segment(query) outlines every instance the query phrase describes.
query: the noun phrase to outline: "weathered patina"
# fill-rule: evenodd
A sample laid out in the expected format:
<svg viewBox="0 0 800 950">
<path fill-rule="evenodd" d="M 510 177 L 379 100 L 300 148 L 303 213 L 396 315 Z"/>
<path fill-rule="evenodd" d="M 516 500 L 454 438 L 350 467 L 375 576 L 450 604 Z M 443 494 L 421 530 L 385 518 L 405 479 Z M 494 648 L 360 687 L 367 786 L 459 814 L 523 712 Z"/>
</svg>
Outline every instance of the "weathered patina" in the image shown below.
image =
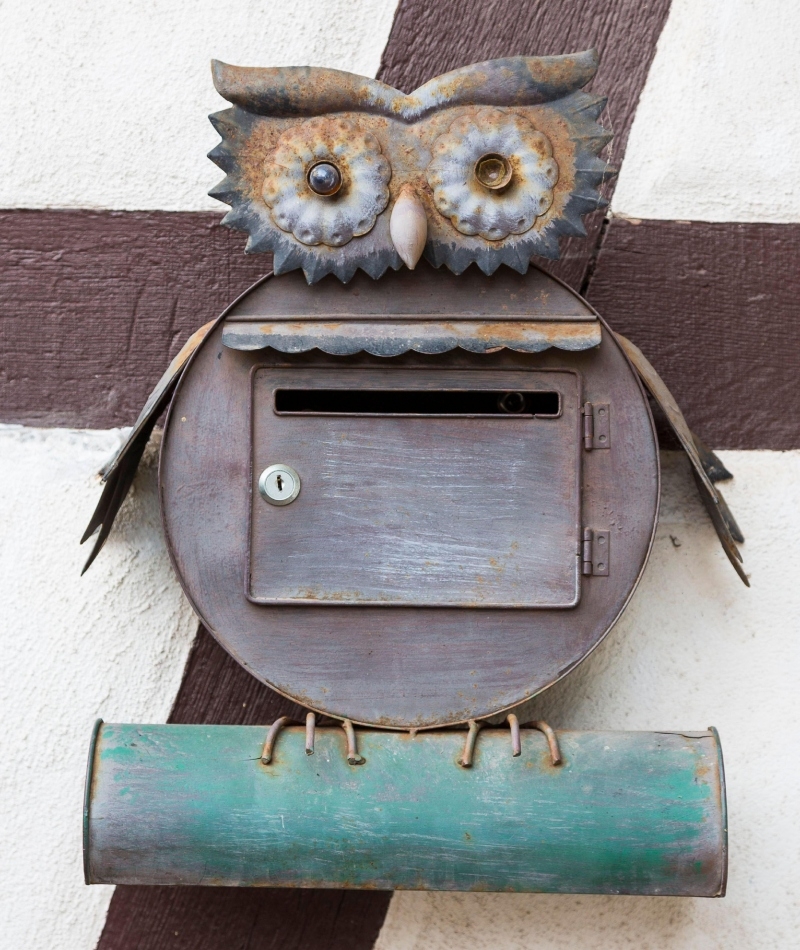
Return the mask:
<svg viewBox="0 0 800 950">
<path fill-rule="evenodd" d="M 474 262 L 488 275 L 504 264 L 525 274 L 532 256 L 558 258 L 560 237 L 586 235 L 581 216 L 605 206 L 599 187 L 616 172 L 599 154 L 612 137 L 596 123 L 606 99 L 578 91 L 591 80 L 599 64 L 595 50 L 572 55 L 549 57 L 512 57 L 469 66 L 438 77 L 407 96 L 379 81 L 335 70 L 309 67 L 266 69 L 236 67 L 217 62 L 212 66 L 216 88 L 234 107 L 210 117 L 222 140 L 209 156 L 227 175 L 210 195 L 232 206 L 223 223 L 248 232 L 247 252 L 273 251 L 276 275 L 301 267 L 311 283 L 330 273 L 347 282 L 360 267 L 375 278 L 403 263 L 389 231 L 393 208 L 401 193 L 411 194 L 427 220 L 426 258 L 436 267 L 444 265 L 458 275 Z M 333 191 L 312 188 L 308 175 L 322 162 L 339 178 Z M 508 171 L 499 182 L 486 177 L 487 159 L 498 161 Z"/>
<path fill-rule="evenodd" d="M 267 763 L 262 758 L 266 727 L 106 724 L 100 728 L 90 753 L 85 841 L 87 882 L 96 883 L 524 891 L 717 897 L 724 895 L 727 858 L 725 790 L 719 741 L 715 732 L 557 732 L 561 763 L 554 766 L 547 738 L 541 731 L 521 729 L 521 755 L 515 756 L 509 729 L 482 729 L 477 735 L 470 769 L 461 767 L 465 730 L 409 735 L 358 729 L 358 759 L 348 755 L 348 736 L 339 728 L 317 728 L 313 756 L 306 753 L 306 729 L 292 725 L 280 731 Z"/>
</svg>

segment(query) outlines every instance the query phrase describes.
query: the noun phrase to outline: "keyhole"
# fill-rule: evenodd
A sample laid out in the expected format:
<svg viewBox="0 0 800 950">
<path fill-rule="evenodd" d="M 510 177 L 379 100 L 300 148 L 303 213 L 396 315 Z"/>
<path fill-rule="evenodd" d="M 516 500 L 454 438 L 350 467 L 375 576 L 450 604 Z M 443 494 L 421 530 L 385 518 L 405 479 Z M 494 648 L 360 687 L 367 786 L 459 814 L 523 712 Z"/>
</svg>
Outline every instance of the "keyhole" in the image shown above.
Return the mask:
<svg viewBox="0 0 800 950">
<path fill-rule="evenodd" d="M 258 490 L 264 500 L 273 505 L 281 506 L 290 504 L 297 498 L 300 492 L 300 478 L 295 470 L 285 464 L 277 464 L 268 467 L 261 473 L 258 483 Z"/>
</svg>

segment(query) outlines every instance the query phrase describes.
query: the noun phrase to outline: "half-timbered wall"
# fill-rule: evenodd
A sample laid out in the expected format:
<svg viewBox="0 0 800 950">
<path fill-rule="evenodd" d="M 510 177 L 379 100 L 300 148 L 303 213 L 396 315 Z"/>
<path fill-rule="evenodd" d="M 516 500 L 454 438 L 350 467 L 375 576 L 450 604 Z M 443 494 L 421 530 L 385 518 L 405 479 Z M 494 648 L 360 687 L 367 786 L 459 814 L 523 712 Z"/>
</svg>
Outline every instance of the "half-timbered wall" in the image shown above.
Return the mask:
<svg viewBox="0 0 800 950">
<path fill-rule="evenodd" d="M 0 512 L 3 754 L 0 758 L 3 859 L 0 863 L 0 944 L 13 950 L 233 950 L 445 950 L 782 948 L 794 945 L 800 920 L 793 892 L 800 850 L 796 821 L 800 589 L 794 579 L 800 554 L 800 318 L 796 287 L 800 250 L 800 118 L 793 104 L 800 91 L 800 6 L 790 0 L 440 0 L 280 0 L 118 3 L 11 0 L 0 6 L 3 146 L 0 150 Z M 407 91 L 446 69 L 501 55 L 557 53 L 598 46 L 603 61 L 594 86 L 611 97 L 603 122 L 617 133 L 611 152 L 621 171 L 609 212 L 591 221 L 590 240 L 567 242 L 563 261 L 552 267 L 646 352 L 682 404 L 692 428 L 717 449 L 737 478 L 722 486 L 747 538 L 743 551 L 753 587 L 746 591 L 724 560 L 681 457 L 665 444 L 661 519 L 653 557 L 629 611 L 603 644 L 579 669 L 531 705 L 557 728 L 720 729 L 727 768 L 731 850 L 728 896 L 723 900 L 176 888 L 86 887 L 82 884 L 80 818 L 86 747 L 92 720 L 266 723 L 288 705 L 238 667 L 197 624 L 171 573 L 160 531 L 154 463 L 145 464 L 113 535 L 91 572 L 78 577 L 85 552 L 76 544 L 101 489 L 94 474 L 183 340 L 264 272 L 265 259 L 243 257 L 243 238 L 218 226 L 223 209 L 205 195 L 220 173 L 203 155 L 217 141 L 205 115 L 223 105 L 210 84 L 210 57 L 251 65 L 326 65 L 377 76 Z"/>
</svg>

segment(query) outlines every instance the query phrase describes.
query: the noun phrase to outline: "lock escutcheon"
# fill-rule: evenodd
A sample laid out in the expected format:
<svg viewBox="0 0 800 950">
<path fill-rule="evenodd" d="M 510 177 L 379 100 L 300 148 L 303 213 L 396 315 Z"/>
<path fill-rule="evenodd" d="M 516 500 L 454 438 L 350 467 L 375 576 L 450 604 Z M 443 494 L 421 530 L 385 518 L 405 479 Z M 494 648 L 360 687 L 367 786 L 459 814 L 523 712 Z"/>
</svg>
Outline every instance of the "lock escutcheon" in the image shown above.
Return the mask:
<svg viewBox="0 0 800 950">
<path fill-rule="evenodd" d="M 297 498 L 300 492 L 301 483 L 300 476 L 291 466 L 280 463 L 269 466 L 261 473 L 258 483 L 259 492 L 264 500 L 275 506 L 284 506 L 289 504 Z"/>
</svg>

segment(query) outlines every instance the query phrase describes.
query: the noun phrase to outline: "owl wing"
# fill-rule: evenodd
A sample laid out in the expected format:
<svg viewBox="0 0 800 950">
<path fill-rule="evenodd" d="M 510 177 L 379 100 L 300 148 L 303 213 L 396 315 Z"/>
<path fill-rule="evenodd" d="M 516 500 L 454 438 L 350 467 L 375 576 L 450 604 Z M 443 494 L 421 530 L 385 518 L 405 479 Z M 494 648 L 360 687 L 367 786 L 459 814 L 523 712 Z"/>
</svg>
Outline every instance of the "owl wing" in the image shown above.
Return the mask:
<svg viewBox="0 0 800 950">
<path fill-rule="evenodd" d="M 716 483 L 733 477 L 718 457 L 696 436 L 692 433 L 679 407 L 665 383 L 638 347 L 625 337 L 617 333 L 616 338 L 636 370 L 646 388 L 663 412 L 691 463 L 695 482 L 702 501 L 710 517 L 726 555 L 744 584 L 749 587 L 750 583 L 742 565 L 742 556 L 736 544 L 744 542 L 744 537 Z"/>
<path fill-rule="evenodd" d="M 98 555 L 109 535 L 117 514 L 129 491 L 149 439 L 158 419 L 169 403 L 176 386 L 192 355 L 221 319 L 217 318 L 195 331 L 170 363 L 148 398 L 126 440 L 99 472 L 104 488 L 99 501 L 81 540 L 81 545 L 99 530 L 94 545 L 81 573 L 85 573 Z"/>
</svg>

